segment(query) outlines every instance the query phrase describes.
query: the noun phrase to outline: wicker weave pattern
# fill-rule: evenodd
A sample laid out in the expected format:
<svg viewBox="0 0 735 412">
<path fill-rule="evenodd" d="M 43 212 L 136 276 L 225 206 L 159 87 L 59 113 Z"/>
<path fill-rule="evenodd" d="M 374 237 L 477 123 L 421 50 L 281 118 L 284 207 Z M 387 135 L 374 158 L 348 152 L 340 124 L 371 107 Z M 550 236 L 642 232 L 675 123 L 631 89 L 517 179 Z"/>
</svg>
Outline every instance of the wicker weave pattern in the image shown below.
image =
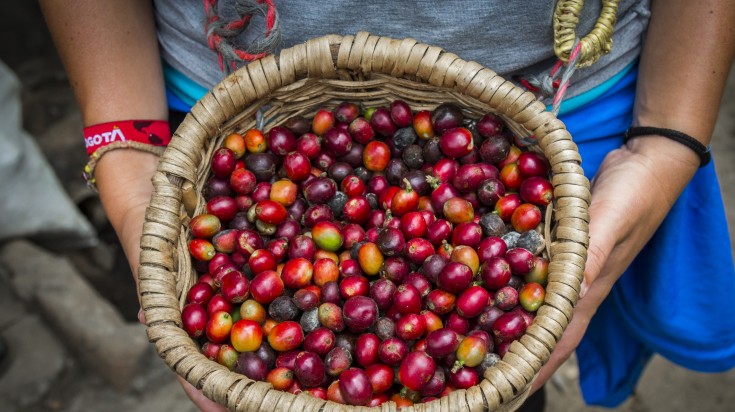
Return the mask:
<svg viewBox="0 0 735 412">
<path fill-rule="evenodd" d="M 192 108 L 163 156 L 153 180 L 155 192 L 147 209 L 139 271 L 142 302 L 148 324 L 148 337 L 167 364 L 212 399 L 234 411 L 358 411 L 370 409 L 334 404 L 303 394 L 297 396 L 274 390 L 266 383 L 253 381 L 205 358 L 196 345 L 181 328 L 181 311 L 187 290 L 195 280 L 187 246 L 189 218 L 204 210 L 205 202 L 200 194 L 205 183 L 212 154 L 230 132 L 246 130 L 255 126 L 254 115 L 261 106 L 268 105 L 265 115 L 267 129 L 297 114 L 311 117 L 320 107 L 332 107 L 344 100 L 359 102 L 364 106 L 385 105 L 397 97 L 405 100 L 414 109 L 431 109 L 443 102 L 454 102 L 465 108 L 467 115 L 476 118 L 487 112 L 493 112 L 503 117 L 516 133 L 536 136 L 543 151 L 552 163 L 556 224 L 549 226 L 551 259 L 546 301 L 525 336 L 513 343 L 503 360 L 488 370 L 481 384 L 468 390 L 457 391 L 440 400 L 406 409 L 410 411 L 457 411 L 514 410 L 521 403 L 540 367 L 545 363 L 571 317 L 579 292 L 587 249 L 588 225 L 589 183 L 582 173 L 579 153 L 564 125 L 529 93 L 504 80 L 493 71 L 432 46 L 421 44 L 411 39 L 398 40 L 361 33 L 354 36 L 324 36 L 285 50 L 278 57 L 270 56 L 245 66 L 225 79 Z M 395 411 L 395 403 L 389 402 L 374 410 Z"/>
</svg>

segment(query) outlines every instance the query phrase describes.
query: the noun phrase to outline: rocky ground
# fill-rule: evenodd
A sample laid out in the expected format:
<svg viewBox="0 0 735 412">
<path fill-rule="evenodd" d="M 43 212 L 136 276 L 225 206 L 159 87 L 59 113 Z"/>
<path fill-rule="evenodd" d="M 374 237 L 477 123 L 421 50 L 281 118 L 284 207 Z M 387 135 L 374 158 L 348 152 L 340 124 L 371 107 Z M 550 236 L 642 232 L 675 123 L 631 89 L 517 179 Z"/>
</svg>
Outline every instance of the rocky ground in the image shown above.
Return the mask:
<svg viewBox="0 0 735 412">
<path fill-rule="evenodd" d="M 137 301 L 127 265 L 95 196 L 85 187 L 78 175 L 85 161 L 80 139 L 81 121 L 65 76 L 43 24 L 36 2 L 0 3 L 0 35 L 7 40 L 0 44 L 0 57 L 21 79 L 25 128 L 36 138 L 67 192 L 99 232 L 100 244 L 86 250 L 66 250 L 58 244 L 41 247 L 24 238 L 0 244 L 0 334 L 9 344 L 9 356 L 0 366 L 0 411 L 56 412 L 96 411 L 105 412 L 195 410 L 174 379 L 174 375 L 157 356 L 146 340 L 144 327 L 136 323 Z M 686 370 L 658 357 L 648 366 L 634 396 L 613 411 L 623 412 L 704 410 L 709 411 L 730 411 L 735 400 L 735 371 L 716 374 L 702 374 Z M 725 197 L 729 222 L 735 221 L 735 71 L 729 83 L 712 146 Z M 599 411 L 604 409 L 586 407 L 581 399 L 577 383 L 576 368 L 572 360 L 557 374 L 548 388 L 548 411 Z M 735 226 L 730 224 L 730 231 L 735 235 Z"/>
</svg>

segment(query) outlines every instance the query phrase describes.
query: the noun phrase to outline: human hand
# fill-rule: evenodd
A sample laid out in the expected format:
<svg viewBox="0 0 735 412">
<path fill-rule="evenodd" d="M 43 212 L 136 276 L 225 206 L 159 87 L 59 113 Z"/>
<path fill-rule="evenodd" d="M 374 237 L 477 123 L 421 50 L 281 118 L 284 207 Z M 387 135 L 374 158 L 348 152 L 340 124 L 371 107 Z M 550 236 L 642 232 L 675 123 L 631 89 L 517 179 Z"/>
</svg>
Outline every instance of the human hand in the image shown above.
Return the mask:
<svg viewBox="0 0 735 412">
<path fill-rule="evenodd" d="M 146 209 L 150 201 L 153 190 L 151 179 L 157 168 L 158 158 L 149 153 L 127 150 L 117 150 L 108 153 L 101 159 L 96 170 L 96 176 L 101 198 L 107 214 L 118 236 L 119 240 L 129 262 L 135 281 L 139 300 L 140 296 L 137 273 L 141 248 L 140 245 Z M 178 380 L 189 399 L 203 412 L 216 412 L 227 411 L 224 407 L 215 403 L 207 398 L 202 391 L 197 389 L 183 378 L 177 375 Z M 141 308 L 138 314 L 139 323 L 146 324 L 145 314 Z"/>
<path fill-rule="evenodd" d="M 540 388 L 573 352 L 579 344 L 596 310 L 607 296 L 615 283 L 652 236 L 697 168 L 697 164 L 685 147 L 677 147 L 669 142 L 657 146 L 661 141 L 655 137 L 632 140 L 628 145 L 608 153 L 591 185 L 590 223 L 589 228 L 590 240 L 580 299 L 575 307 L 572 319 L 546 364 L 542 368 L 532 387 L 532 392 Z M 661 168 L 660 164 L 667 164 L 667 168 Z"/>
</svg>

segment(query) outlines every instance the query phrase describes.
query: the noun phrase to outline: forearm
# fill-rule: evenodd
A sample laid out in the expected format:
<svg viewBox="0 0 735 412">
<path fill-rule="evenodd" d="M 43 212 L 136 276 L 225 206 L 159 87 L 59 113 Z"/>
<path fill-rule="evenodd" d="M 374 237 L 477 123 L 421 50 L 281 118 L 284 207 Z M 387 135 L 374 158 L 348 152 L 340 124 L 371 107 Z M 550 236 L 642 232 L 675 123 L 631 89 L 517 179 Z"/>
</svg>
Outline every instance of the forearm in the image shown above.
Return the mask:
<svg viewBox="0 0 735 412">
<path fill-rule="evenodd" d="M 634 125 L 663 127 L 681 131 L 708 145 L 714 128 L 720 102 L 735 50 L 735 8 L 731 1 L 723 0 L 692 1 L 686 0 L 655 0 L 652 5 L 652 15 L 641 58 L 634 119 Z M 661 161 L 668 157 L 676 164 L 689 165 L 699 165 L 699 160 L 692 151 L 672 141 L 667 141 L 663 138 L 632 139 L 627 147 L 637 152 Z M 684 167 L 688 173 L 683 178 L 684 186 L 696 168 Z"/>
<path fill-rule="evenodd" d="M 167 113 L 162 73 L 151 0 L 106 1 L 90 0 L 61 1 L 57 0 L 41 0 L 41 4 L 50 30 L 63 62 L 80 107 L 85 125 L 95 124 L 113 120 L 136 119 L 166 119 Z"/>
<path fill-rule="evenodd" d="M 735 21 L 735 8 L 730 1 L 713 0 L 694 2 L 687 0 L 657 0 L 652 4 L 652 15 L 641 59 L 634 118 L 634 125 L 662 127 L 682 131 L 708 146 L 714 128 L 720 103 L 735 50 L 735 33 L 732 26 Z M 650 211 L 650 227 L 641 224 L 633 230 L 643 231 L 647 234 L 640 241 L 640 248 L 658 226 L 699 167 L 700 160 L 694 151 L 681 144 L 660 136 L 631 139 L 626 146 L 647 164 L 647 171 L 658 200 L 658 208 Z"/>
<path fill-rule="evenodd" d="M 167 119 L 167 113 L 163 79 L 152 8 L 150 0 L 103 1 L 91 0 L 62 1 L 58 0 L 42 0 L 41 4 L 47 23 L 58 49 L 78 101 L 85 126 L 117 120 L 146 119 Z M 103 155 L 95 170 L 95 176 L 101 199 L 111 223 L 117 232 L 134 269 L 137 256 L 143 214 L 152 190 L 150 179 L 157 167 L 157 157 L 148 153 L 131 150 L 115 150 Z"/>
</svg>

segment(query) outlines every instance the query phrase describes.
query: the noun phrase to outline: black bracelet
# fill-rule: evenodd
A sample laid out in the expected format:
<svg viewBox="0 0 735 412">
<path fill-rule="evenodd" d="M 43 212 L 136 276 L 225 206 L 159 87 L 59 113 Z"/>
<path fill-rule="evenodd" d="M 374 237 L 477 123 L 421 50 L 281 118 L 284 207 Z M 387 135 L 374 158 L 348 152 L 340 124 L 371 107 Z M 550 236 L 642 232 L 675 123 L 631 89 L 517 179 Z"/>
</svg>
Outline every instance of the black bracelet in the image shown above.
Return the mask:
<svg viewBox="0 0 735 412">
<path fill-rule="evenodd" d="M 624 143 L 633 138 L 641 136 L 654 135 L 662 136 L 682 144 L 694 151 L 700 157 L 700 168 L 705 166 L 711 162 L 711 156 L 710 147 L 703 144 L 692 137 L 682 132 L 670 129 L 653 127 L 630 127 L 626 132 L 624 136 Z"/>
</svg>

